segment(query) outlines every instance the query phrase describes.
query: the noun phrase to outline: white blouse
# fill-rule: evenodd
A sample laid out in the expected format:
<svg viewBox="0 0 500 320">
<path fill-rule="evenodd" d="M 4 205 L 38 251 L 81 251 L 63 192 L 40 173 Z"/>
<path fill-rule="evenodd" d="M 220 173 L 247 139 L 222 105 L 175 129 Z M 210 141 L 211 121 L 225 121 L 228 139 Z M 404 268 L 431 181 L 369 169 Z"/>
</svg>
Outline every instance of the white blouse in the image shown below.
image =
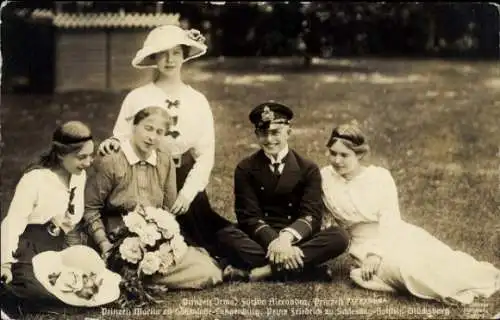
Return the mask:
<svg viewBox="0 0 500 320">
<path fill-rule="evenodd" d="M 178 121 L 170 130 L 179 132 L 178 137 L 166 136 L 161 145 L 167 148 L 174 158 L 179 156 L 187 151 L 191 152 L 196 161 L 186 180 L 182 189 L 179 193 L 192 201 L 197 193 L 204 190 L 208 184 L 212 168 L 214 164 L 215 144 L 214 121 L 212 112 L 209 103 L 204 95 L 186 84 L 177 96 L 170 96 L 152 82 L 133 90 L 125 97 L 113 130 L 113 135 L 121 141 L 126 141 L 131 134 L 133 117 L 138 110 L 148 106 L 157 106 L 165 108 L 171 116 L 177 117 Z M 176 106 L 171 106 L 167 99 L 171 102 L 180 101 Z"/>
<path fill-rule="evenodd" d="M 394 181 L 388 169 L 376 166 L 368 166 L 358 175 L 350 180 L 346 180 L 334 170 L 330 165 L 321 169 L 323 199 L 329 212 L 325 214 L 324 227 L 335 221 L 348 230 L 351 236 L 351 245 L 349 250 L 351 254 L 360 260 L 364 259 L 368 253 L 373 253 L 383 257 L 385 251 L 391 249 L 397 240 L 396 232 L 399 228 L 398 224 L 402 222 L 399 209 L 397 189 Z"/>
<path fill-rule="evenodd" d="M 65 225 L 69 225 L 72 228 L 80 221 L 83 215 L 84 201 L 84 190 L 86 178 L 86 172 L 84 171 L 79 175 L 74 175 L 70 176 L 69 189 L 67 188 L 54 172 L 49 169 L 35 169 L 23 175 L 16 187 L 7 215 L 2 222 L 1 227 L 1 254 L 2 264 L 16 262 L 12 255 L 17 250 L 20 236 L 24 231 L 28 224 L 45 224 L 51 220 L 57 225 L 67 232 L 69 231 Z M 75 188 L 74 197 L 72 203 L 74 206 L 74 214 L 66 214 L 68 208 L 70 197 L 70 189 Z"/>
</svg>

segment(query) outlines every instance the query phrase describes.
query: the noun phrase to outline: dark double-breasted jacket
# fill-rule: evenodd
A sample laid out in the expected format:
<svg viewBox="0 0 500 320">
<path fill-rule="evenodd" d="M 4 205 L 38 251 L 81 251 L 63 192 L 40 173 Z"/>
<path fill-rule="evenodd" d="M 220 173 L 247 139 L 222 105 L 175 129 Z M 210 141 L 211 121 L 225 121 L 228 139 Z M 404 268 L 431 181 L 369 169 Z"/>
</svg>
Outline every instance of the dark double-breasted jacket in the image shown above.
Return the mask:
<svg viewBox="0 0 500 320">
<path fill-rule="evenodd" d="M 303 239 L 307 239 L 320 230 L 324 206 L 321 196 L 321 177 L 319 168 L 315 163 L 297 154 L 294 150 L 290 149 L 284 160 L 285 165 L 280 176 L 274 175 L 269 167 L 269 160 L 262 150 L 260 150 L 241 161 L 236 167 L 234 180 L 235 200 L 235 210 L 239 228 L 266 249 L 270 242 L 278 237 L 280 231 L 285 228 L 291 228 Z"/>
</svg>

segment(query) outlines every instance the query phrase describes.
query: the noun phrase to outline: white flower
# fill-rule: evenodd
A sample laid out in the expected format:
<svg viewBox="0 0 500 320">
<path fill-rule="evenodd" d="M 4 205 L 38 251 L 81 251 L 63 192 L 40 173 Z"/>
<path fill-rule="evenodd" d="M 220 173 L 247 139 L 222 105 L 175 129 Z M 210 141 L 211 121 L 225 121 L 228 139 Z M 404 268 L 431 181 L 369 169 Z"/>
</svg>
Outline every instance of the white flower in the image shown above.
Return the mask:
<svg viewBox="0 0 500 320">
<path fill-rule="evenodd" d="M 170 245 L 171 247 L 176 261 L 180 260 L 186 252 L 188 248 L 187 244 L 185 243 L 184 239 L 181 235 L 177 235 L 170 241 Z"/>
<path fill-rule="evenodd" d="M 135 264 L 141 259 L 142 255 L 142 251 L 140 239 L 137 237 L 131 237 L 124 239 L 124 240 L 120 246 L 119 249 L 122 259 Z"/>
<path fill-rule="evenodd" d="M 132 232 L 138 234 L 140 234 L 147 225 L 147 223 L 145 219 L 138 213 L 134 211 L 129 213 L 123 217 L 123 220 L 126 227 Z"/>
<path fill-rule="evenodd" d="M 142 243 L 152 246 L 156 243 L 157 240 L 161 239 L 161 235 L 158 231 L 157 226 L 153 223 L 147 223 L 143 230 L 141 230 L 138 234 L 140 239 Z"/>
<path fill-rule="evenodd" d="M 161 235 L 162 233 L 163 238 L 167 240 L 171 240 L 174 236 L 174 234 L 169 231 L 169 230 L 161 228 L 160 231 Z"/>
<path fill-rule="evenodd" d="M 140 204 L 137 204 L 132 212 L 136 213 L 145 218 L 146 216 L 146 208 L 143 204 L 139 203 Z"/>
<path fill-rule="evenodd" d="M 143 259 L 140 263 L 139 266 L 139 270 L 140 270 L 145 274 L 151 275 L 156 272 L 157 272 L 160 266 L 161 261 L 157 253 L 158 252 L 146 252 Z"/>
<path fill-rule="evenodd" d="M 159 246 L 158 255 L 161 261 L 159 272 L 165 274 L 167 273 L 169 268 L 174 262 L 174 258 L 173 254 L 172 249 L 168 242 L 166 242 Z"/>
<path fill-rule="evenodd" d="M 156 217 L 157 212 L 157 208 L 149 206 L 145 207 L 143 207 L 144 211 L 144 215 L 146 218 L 146 219 L 150 220 L 154 218 L 155 215 Z"/>
<path fill-rule="evenodd" d="M 150 213 L 150 217 L 157 223 L 160 228 L 169 230 L 169 232 L 176 234 L 176 233 L 180 233 L 180 227 L 174 215 L 167 211 L 160 209 L 156 209 L 155 211 Z"/>
<path fill-rule="evenodd" d="M 191 29 L 186 31 L 188 37 L 193 40 L 198 42 L 203 43 L 206 41 L 206 38 L 202 35 L 200 31 L 196 29 Z"/>
</svg>

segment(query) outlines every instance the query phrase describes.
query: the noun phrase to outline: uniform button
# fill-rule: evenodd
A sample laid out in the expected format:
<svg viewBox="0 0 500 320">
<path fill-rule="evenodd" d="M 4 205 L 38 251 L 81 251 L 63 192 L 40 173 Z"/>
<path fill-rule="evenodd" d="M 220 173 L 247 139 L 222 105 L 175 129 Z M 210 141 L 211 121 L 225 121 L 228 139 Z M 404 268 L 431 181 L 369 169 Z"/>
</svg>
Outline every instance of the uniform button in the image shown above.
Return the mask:
<svg viewBox="0 0 500 320">
<path fill-rule="evenodd" d="M 264 190 L 264 187 L 261 186 L 260 190 Z"/>
<path fill-rule="evenodd" d="M 290 220 L 291 218 L 291 216 L 286 217 Z"/>
<path fill-rule="evenodd" d="M 264 213 L 264 217 L 265 215 L 267 218 L 268 214 L 269 213 Z"/>
<path fill-rule="evenodd" d="M 291 207 L 292 207 L 292 203 L 289 203 L 288 206 Z"/>
<path fill-rule="evenodd" d="M 140 163 L 140 165 L 144 165 L 147 163 L 143 160 L 141 160 Z"/>
</svg>

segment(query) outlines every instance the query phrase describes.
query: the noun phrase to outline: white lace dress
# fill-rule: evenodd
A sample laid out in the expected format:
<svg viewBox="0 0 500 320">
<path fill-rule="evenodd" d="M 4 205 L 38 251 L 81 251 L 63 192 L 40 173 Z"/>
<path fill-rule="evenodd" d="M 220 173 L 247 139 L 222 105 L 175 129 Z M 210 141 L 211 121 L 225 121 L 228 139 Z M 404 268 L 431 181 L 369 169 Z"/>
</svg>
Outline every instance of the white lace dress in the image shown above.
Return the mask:
<svg viewBox="0 0 500 320">
<path fill-rule="evenodd" d="M 417 297 L 453 303 L 469 304 L 477 297 L 489 297 L 500 288 L 500 270 L 487 262 L 479 262 L 469 255 L 452 249 L 420 227 L 412 225 L 401 220 L 396 186 L 390 172 L 385 168 L 374 166 L 367 167 L 355 178 L 348 181 L 338 174 L 330 165 L 321 169 L 322 179 L 323 199 L 329 211 L 325 216 L 324 227 L 335 221 L 348 230 L 351 236 L 349 252 L 360 265 L 368 253 L 374 253 L 382 257 L 382 262 L 375 277 L 369 281 L 362 280 L 359 267 L 351 272 L 351 278 L 359 285 L 367 289 L 391 291 L 396 290 L 407 290 Z"/>
</svg>

